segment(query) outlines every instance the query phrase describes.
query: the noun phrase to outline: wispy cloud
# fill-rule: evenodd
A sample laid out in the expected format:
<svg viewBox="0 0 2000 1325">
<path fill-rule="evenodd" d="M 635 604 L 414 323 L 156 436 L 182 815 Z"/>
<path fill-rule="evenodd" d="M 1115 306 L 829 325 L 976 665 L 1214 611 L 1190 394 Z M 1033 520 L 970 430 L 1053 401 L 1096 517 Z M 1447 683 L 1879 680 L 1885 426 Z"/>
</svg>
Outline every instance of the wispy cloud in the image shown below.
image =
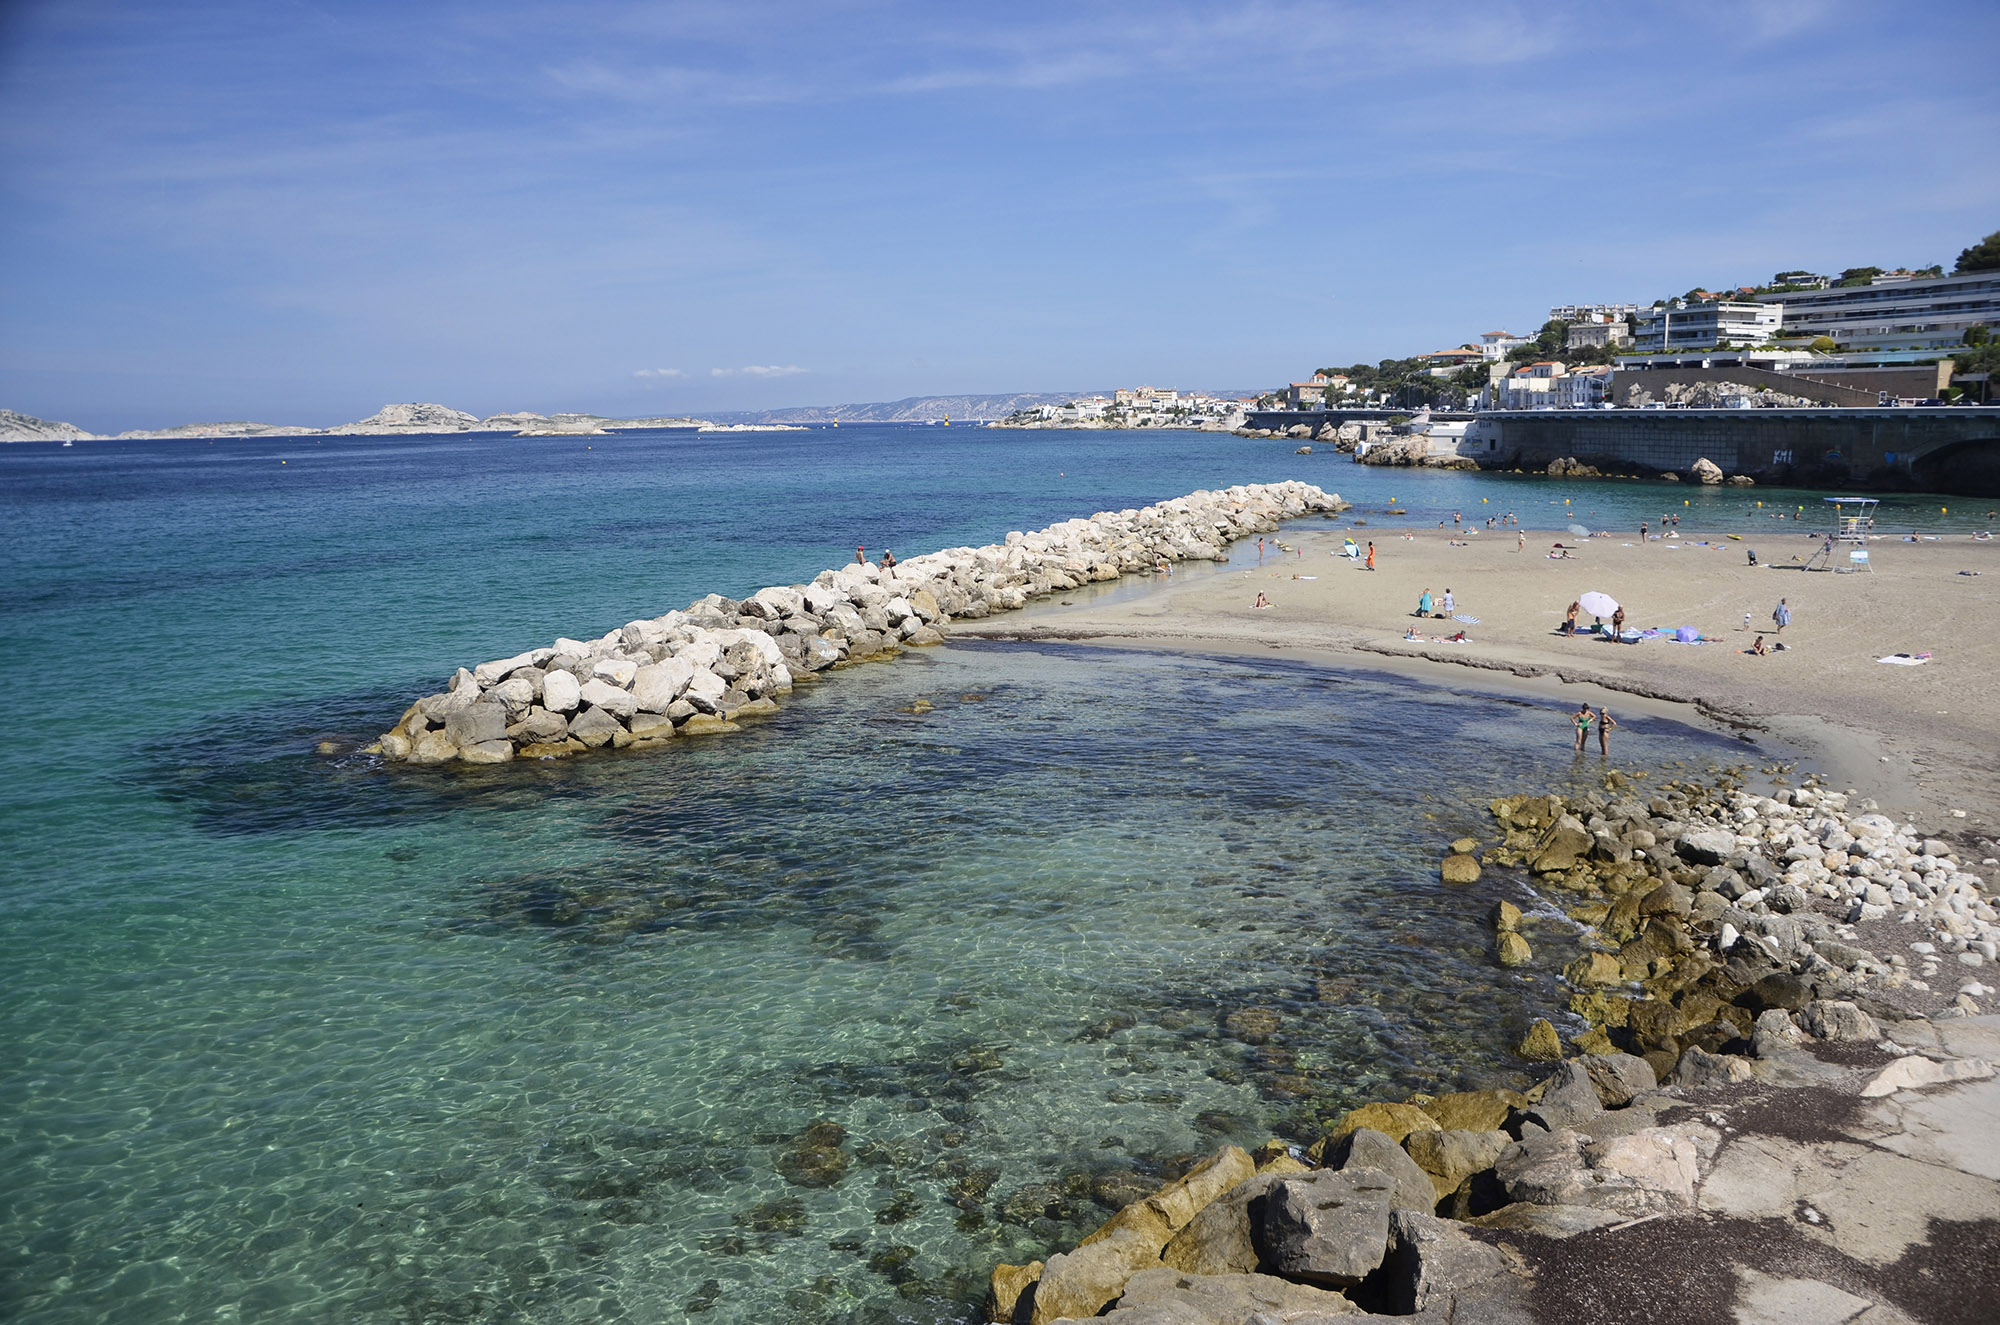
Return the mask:
<svg viewBox="0 0 2000 1325">
<path fill-rule="evenodd" d="M 717 378 L 736 377 L 771 378 L 785 377 L 804 373 L 809 371 L 796 365 L 751 365 L 735 368 L 710 368 L 710 375 Z"/>
<path fill-rule="evenodd" d="M 649 368 L 639 370 L 634 373 L 635 377 L 643 379 L 683 379 L 688 375 L 678 368 Z"/>
</svg>

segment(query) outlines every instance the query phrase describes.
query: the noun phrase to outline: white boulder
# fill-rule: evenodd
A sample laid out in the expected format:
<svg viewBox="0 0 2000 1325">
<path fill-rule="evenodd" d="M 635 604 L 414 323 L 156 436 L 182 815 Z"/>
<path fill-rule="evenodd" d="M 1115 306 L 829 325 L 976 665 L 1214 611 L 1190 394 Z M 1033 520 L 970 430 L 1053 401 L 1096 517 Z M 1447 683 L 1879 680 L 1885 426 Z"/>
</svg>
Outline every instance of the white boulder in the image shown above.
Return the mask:
<svg viewBox="0 0 2000 1325">
<path fill-rule="evenodd" d="M 551 671 L 544 676 L 542 683 L 542 705 L 552 712 L 565 713 L 573 712 L 578 708 L 581 696 L 579 683 L 573 675 L 565 671 Z"/>
</svg>

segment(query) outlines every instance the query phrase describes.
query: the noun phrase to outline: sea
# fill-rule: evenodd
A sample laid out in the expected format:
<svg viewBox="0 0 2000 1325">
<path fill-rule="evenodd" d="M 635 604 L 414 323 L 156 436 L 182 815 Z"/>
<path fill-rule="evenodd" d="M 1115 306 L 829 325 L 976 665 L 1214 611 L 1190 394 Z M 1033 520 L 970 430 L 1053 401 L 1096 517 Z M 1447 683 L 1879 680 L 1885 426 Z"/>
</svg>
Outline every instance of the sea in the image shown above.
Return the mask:
<svg viewBox="0 0 2000 1325">
<path fill-rule="evenodd" d="M 1370 529 L 1513 514 L 1529 529 L 1628 528 L 1677 510 L 1698 528 L 1766 532 L 1785 505 L 1818 510 L 1823 494 L 1363 468 L 1280 441 L 1189 433 L 1028 432 L 888 425 L 761 434 L 195 440 L 0 446 L 0 608 L 16 760 L 0 794 L 0 1317 L 14 1322 L 956 1322 L 974 1319 L 992 1265 L 1046 1256 L 1217 1145 L 1304 1138 L 1362 1099 L 1521 1081 L 1505 1046 L 1536 1015 L 1562 1016 L 1555 967 L 1574 938 L 1546 906 L 1532 968 L 1494 966 L 1485 912 L 1496 898 L 1534 899 L 1502 874 L 1453 890 L 1435 878 L 1443 843 L 1484 830 L 1491 795 L 1593 783 L 1553 703 L 1318 664 L 1043 644 L 959 642 L 833 673 L 740 735 L 574 761 L 435 771 L 383 766 L 364 746 L 457 667 L 843 564 L 859 545 L 908 555 L 1234 483 L 1303 478 L 1344 494 Z M 1656 776 L 1768 755 L 1727 734 L 1633 714 L 1620 736 Z M 1884 520 L 1948 525 L 1950 498 L 1885 500 Z"/>
</svg>

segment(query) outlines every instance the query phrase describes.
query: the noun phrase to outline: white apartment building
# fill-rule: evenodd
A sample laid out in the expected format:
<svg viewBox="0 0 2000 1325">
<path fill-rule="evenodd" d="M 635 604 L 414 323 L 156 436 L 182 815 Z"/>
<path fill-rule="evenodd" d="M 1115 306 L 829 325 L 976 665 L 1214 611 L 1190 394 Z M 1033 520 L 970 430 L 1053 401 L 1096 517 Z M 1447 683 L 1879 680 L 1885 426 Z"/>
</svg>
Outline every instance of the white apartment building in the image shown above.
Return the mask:
<svg viewBox="0 0 2000 1325">
<path fill-rule="evenodd" d="M 1977 324 L 2000 329 L 2000 270 L 1952 276 L 1913 278 L 1903 273 L 1886 273 L 1865 286 L 1787 292 L 1765 307 L 1781 307 L 1786 336 L 1830 336 L 1842 352 L 1895 348 L 1924 349 L 1960 346 L 1965 330 Z M 1675 342 L 1679 344 L 1679 327 L 1675 327 Z"/>
<path fill-rule="evenodd" d="M 1573 323 L 1582 322 L 1622 322 L 1638 313 L 1638 306 L 1634 304 L 1590 304 L 1586 305 L 1563 305 L 1551 307 L 1548 320 Z"/>
<path fill-rule="evenodd" d="M 1615 370 L 1610 365 L 1599 365 L 1574 370 L 1555 379 L 1555 407 L 1560 408 L 1593 408 L 1609 398 L 1611 377 Z"/>
<path fill-rule="evenodd" d="M 1484 360 L 1490 362 L 1502 361 L 1511 350 L 1525 344 L 1531 343 L 1532 337 L 1518 336 L 1504 330 L 1483 333 L 1481 337 L 1480 353 Z"/>
<path fill-rule="evenodd" d="M 1559 384 L 1566 374 L 1565 364 L 1553 361 L 1543 361 L 1518 368 L 1499 383 L 1498 402 L 1503 409 L 1544 409 L 1556 407 Z"/>
<path fill-rule="evenodd" d="M 1627 324 L 1622 320 L 1608 322 L 1583 321 L 1571 323 L 1566 334 L 1566 348 L 1593 348 L 1626 347 L 1632 344 L 1633 336 Z"/>
<path fill-rule="evenodd" d="M 1669 304 L 1642 309 L 1637 314 L 1635 348 L 1640 352 L 1697 350 L 1736 345 L 1759 345 L 1772 340 L 1780 333 L 1788 305 L 1784 302 L 1739 302 L 1719 300 L 1690 304 L 1677 300 Z"/>
</svg>

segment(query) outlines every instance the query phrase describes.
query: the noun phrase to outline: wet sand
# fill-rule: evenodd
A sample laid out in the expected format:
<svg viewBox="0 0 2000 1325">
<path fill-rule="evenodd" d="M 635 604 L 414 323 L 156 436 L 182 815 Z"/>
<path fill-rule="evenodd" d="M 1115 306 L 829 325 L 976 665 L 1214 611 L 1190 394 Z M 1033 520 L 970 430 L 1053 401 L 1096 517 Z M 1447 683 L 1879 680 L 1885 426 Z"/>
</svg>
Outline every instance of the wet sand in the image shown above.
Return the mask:
<svg viewBox="0 0 2000 1325">
<path fill-rule="evenodd" d="M 1001 617 L 954 623 L 959 636 L 1061 639 L 1225 653 L 1272 652 L 1422 675 L 1431 680 L 1553 695 L 1566 705 L 1608 703 L 1613 714 L 1638 707 L 1767 733 L 1899 817 L 1991 838 L 2000 828 L 2000 551 L 2000 539 L 1907 543 L 1890 536 L 1871 543 L 1872 572 L 1839 574 L 1801 569 L 1819 542 L 1797 532 L 1746 535 L 1743 541 L 1683 528 L 1678 539 L 1639 543 L 1637 531 L 1604 539 L 1561 538 L 1573 559 L 1548 559 L 1555 534 L 1530 532 L 1521 552 L 1514 532 L 1379 531 L 1374 573 L 1340 556 L 1341 534 L 1286 534 L 1298 555 L 1268 546 L 1262 566 L 1203 576 L 1163 577 L 1154 593 L 1106 602 L 1047 603 Z M 1557 632 L 1568 604 L 1588 589 L 1607 593 L 1626 607 L 1629 628 L 1692 626 L 1719 642 L 1686 646 L 1661 637 L 1630 645 Z M 1476 625 L 1415 617 L 1419 596 L 1427 587 L 1436 597 L 1451 589 L 1458 613 L 1479 618 Z M 1643 749 L 1613 733 L 1613 759 L 1643 761 Z M 1933 657 L 1921 667 L 1880 663 L 1881 656 L 1927 652 Z M 1779 637 L 1770 618 L 1781 596 L 1789 601 L 1793 619 Z M 1760 658 L 1743 653 L 1758 636 L 1789 648 Z M 1463 629 L 1466 644 L 1433 639 Z M 1411 625 L 1431 640 L 1405 643 Z M 1762 567 L 1747 565 L 1747 548 L 1756 548 Z M 1273 606 L 1252 608 L 1261 591 Z M 1370 529 L 1352 531 L 1365 548 Z"/>
</svg>

